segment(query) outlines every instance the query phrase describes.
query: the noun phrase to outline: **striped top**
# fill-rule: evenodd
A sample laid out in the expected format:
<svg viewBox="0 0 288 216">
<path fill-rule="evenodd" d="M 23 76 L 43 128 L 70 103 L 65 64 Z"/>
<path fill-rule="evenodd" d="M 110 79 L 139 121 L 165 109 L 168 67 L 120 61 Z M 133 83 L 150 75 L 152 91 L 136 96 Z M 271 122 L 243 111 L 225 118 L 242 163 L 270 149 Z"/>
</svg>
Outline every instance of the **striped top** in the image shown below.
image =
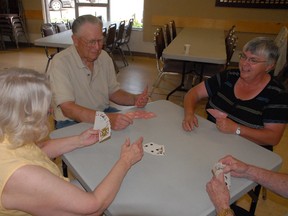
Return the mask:
<svg viewBox="0 0 288 216">
<path fill-rule="evenodd" d="M 205 108 L 215 108 L 228 114 L 228 118 L 242 125 L 256 129 L 263 128 L 265 123 L 288 123 L 288 94 L 284 87 L 279 82 L 272 78 L 263 90 L 255 97 L 249 100 L 242 100 L 235 97 L 234 90 L 235 85 L 240 76 L 240 72 L 237 68 L 233 70 L 229 70 L 218 74 L 205 81 L 205 85 L 208 93 L 209 100 Z M 215 120 L 208 112 L 208 119 L 215 122 Z"/>
</svg>

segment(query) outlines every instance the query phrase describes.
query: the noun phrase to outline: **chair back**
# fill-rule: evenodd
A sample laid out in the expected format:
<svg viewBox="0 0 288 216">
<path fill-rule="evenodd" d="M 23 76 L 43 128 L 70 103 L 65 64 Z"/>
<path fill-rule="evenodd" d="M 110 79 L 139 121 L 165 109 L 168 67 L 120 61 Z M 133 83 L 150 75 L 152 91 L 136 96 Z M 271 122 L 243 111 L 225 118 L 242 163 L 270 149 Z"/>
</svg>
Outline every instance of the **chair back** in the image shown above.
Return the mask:
<svg viewBox="0 0 288 216">
<path fill-rule="evenodd" d="M 104 27 L 102 29 L 102 33 L 105 40 L 107 36 L 107 29 L 108 28 Z"/>
<path fill-rule="evenodd" d="M 230 37 L 235 34 L 236 30 L 236 26 L 234 24 L 228 31 L 226 36 L 225 39 L 226 40 Z"/>
<path fill-rule="evenodd" d="M 68 30 L 65 23 L 56 23 L 57 31 L 57 33 L 63 32 Z"/>
<path fill-rule="evenodd" d="M 238 37 L 236 35 L 235 30 L 235 26 L 231 26 L 233 27 L 229 30 L 227 35 L 225 39 L 226 53 L 226 67 L 230 64 L 232 57 L 236 49 L 238 41 Z"/>
<path fill-rule="evenodd" d="M 118 28 L 117 35 L 116 33 L 116 38 L 115 42 L 119 44 L 121 43 L 124 36 L 125 30 L 125 20 L 124 20 L 120 22 Z"/>
<path fill-rule="evenodd" d="M 171 30 L 172 41 L 174 38 L 175 40 L 176 35 L 177 37 L 176 25 L 174 20 L 171 20 L 169 23 Z"/>
<path fill-rule="evenodd" d="M 130 40 L 132 31 L 133 23 L 134 23 L 134 19 L 132 17 L 129 21 L 126 31 L 125 30 L 124 43 L 125 43 L 127 44 Z"/>
<path fill-rule="evenodd" d="M 273 75 L 276 76 L 277 76 L 284 66 L 287 61 L 287 41 L 288 31 L 287 27 L 283 26 L 276 37 L 275 40 L 276 43 L 279 48 L 279 54 L 280 54 L 277 62 L 275 67 Z"/>
<path fill-rule="evenodd" d="M 49 23 L 45 23 L 43 24 L 42 24 L 40 29 L 42 37 L 44 37 L 52 35 L 56 33 L 55 29 L 54 28 L 53 24 Z"/>
<path fill-rule="evenodd" d="M 171 43 L 171 36 L 170 29 L 168 24 L 165 24 L 164 27 L 164 33 L 165 37 L 166 47 Z"/>
<path fill-rule="evenodd" d="M 160 27 L 161 28 L 157 28 L 156 32 L 154 34 L 154 45 L 156 57 L 157 62 L 158 61 L 162 59 L 162 55 L 163 51 L 165 48 L 165 41 L 162 28 Z"/>
<path fill-rule="evenodd" d="M 66 24 L 67 28 L 68 29 L 72 29 L 72 27 L 74 20 L 68 20 Z"/>
<path fill-rule="evenodd" d="M 108 28 L 107 36 L 106 38 L 105 47 L 108 52 L 112 52 L 114 49 L 115 45 L 116 29 L 117 25 L 114 23 L 115 24 L 110 24 Z"/>
</svg>

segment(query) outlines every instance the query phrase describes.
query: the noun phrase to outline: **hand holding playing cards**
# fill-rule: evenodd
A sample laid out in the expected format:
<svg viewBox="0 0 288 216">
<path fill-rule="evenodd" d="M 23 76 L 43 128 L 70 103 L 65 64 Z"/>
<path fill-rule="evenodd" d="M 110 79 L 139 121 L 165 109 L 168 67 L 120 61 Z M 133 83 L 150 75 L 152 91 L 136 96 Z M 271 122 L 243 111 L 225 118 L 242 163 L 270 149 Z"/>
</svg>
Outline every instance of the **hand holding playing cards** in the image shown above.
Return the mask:
<svg viewBox="0 0 288 216">
<path fill-rule="evenodd" d="M 229 191 L 225 183 L 224 178 L 224 174 L 223 172 L 218 175 L 213 175 L 212 179 L 206 184 L 206 190 L 211 200 L 215 207 L 217 212 L 219 212 L 224 209 L 228 209 L 229 207 L 230 196 Z"/>
<path fill-rule="evenodd" d="M 191 131 L 196 127 L 198 127 L 198 121 L 197 117 L 193 114 L 188 114 L 190 115 L 185 115 L 184 120 L 182 122 L 182 126 L 185 131 Z"/>
<path fill-rule="evenodd" d="M 133 144 L 130 144 L 130 139 L 128 138 L 126 139 L 124 144 L 122 145 L 121 152 L 120 160 L 122 160 L 127 163 L 130 167 L 142 159 L 144 153 L 142 144 L 143 140 L 143 137 L 138 138 Z"/>
<path fill-rule="evenodd" d="M 99 141 L 99 130 L 95 130 L 91 128 L 87 130 L 86 130 L 79 135 L 79 144 L 81 145 L 80 147 L 88 146 L 93 144 Z"/>
<path fill-rule="evenodd" d="M 148 102 L 149 99 L 148 94 L 148 86 L 147 86 L 142 93 L 136 96 L 135 102 L 135 106 L 139 108 L 145 107 Z"/>
<path fill-rule="evenodd" d="M 223 168 L 224 173 L 230 172 L 232 176 L 236 177 L 247 178 L 248 176 L 247 172 L 249 169 L 249 165 L 241 161 L 236 159 L 233 157 L 229 155 L 220 160 L 225 166 L 224 170 Z"/>
</svg>

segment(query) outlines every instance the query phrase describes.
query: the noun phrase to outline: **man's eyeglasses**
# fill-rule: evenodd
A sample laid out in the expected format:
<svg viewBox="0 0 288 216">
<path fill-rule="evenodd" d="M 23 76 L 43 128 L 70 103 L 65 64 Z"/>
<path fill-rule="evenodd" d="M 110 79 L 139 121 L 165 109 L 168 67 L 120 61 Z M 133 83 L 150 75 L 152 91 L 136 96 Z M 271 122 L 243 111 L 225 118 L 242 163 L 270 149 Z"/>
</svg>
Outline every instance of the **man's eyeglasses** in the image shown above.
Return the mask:
<svg viewBox="0 0 288 216">
<path fill-rule="evenodd" d="M 262 61 L 255 58 L 248 58 L 244 53 L 240 53 L 239 55 L 239 59 L 243 61 L 247 61 L 249 64 L 254 65 L 261 63 L 264 63 L 268 61 L 263 61 L 262 59 Z"/>
<path fill-rule="evenodd" d="M 82 38 L 80 38 L 85 44 L 87 47 L 92 47 L 96 45 L 96 44 L 99 45 L 99 44 L 102 45 L 103 43 L 103 37 L 102 39 L 94 40 L 86 40 Z"/>
</svg>

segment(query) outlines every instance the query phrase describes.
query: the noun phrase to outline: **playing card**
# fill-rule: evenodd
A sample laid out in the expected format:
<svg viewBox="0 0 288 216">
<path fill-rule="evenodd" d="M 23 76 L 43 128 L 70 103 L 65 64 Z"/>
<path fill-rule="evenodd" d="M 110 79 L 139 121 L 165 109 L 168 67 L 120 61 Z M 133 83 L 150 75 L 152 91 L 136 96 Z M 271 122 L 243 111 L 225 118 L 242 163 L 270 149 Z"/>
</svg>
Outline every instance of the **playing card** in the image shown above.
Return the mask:
<svg viewBox="0 0 288 216">
<path fill-rule="evenodd" d="M 105 113 L 100 111 L 96 111 L 94 126 L 94 127 L 95 130 L 99 130 L 99 140 L 100 142 L 103 141 L 111 136 L 111 125 L 109 119 Z"/>
<path fill-rule="evenodd" d="M 165 151 L 164 145 L 160 145 L 153 142 L 148 142 L 150 143 L 143 144 L 144 151 L 150 154 L 155 155 L 164 155 Z"/>
<path fill-rule="evenodd" d="M 225 118 L 229 115 L 216 109 L 212 109 L 210 108 L 206 110 L 215 118 Z"/>
<path fill-rule="evenodd" d="M 214 165 L 212 170 L 214 175 L 217 176 L 221 173 L 222 173 L 225 166 L 225 165 L 220 162 L 219 162 L 215 164 Z M 226 186 L 227 186 L 228 190 L 230 190 L 231 186 L 231 178 L 230 173 L 226 173 L 225 175 L 224 173 L 224 178 Z"/>
</svg>

